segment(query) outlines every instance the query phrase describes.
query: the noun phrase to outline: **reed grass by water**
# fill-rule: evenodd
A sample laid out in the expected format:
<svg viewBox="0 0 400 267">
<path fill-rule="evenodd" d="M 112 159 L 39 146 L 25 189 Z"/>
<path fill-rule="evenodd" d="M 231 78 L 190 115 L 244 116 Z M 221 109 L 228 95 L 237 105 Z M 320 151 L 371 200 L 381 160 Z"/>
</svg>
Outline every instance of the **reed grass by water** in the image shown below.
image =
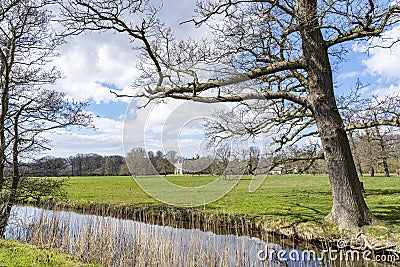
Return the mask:
<svg viewBox="0 0 400 267">
<path fill-rule="evenodd" d="M 265 262 L 261 261 L 257 258 L 257 251 L 264 248 L 266 243 L 258 239 L 247 236 L 229 235 L 217 235 L 211 232 L 204 232 L 197 229 L 185 229 L 166 226 L 160 226 L 107 217 L 77 214 L 72 212 L 62 212 L 48 211 L 30 207 L 17 207 L 21 209 L 25 209 L 23 217 L 15 214 L 12 226 L 8 228 L 7 236 L 37 245 L 56 249 L 62 252 L 77 256 L 81 261 L 95 263 L 107 266 L 264 266 Z"/>
<path fill-rule="evenodd" d="M 286 257 L 292 250 L 299 255 L 306 251 L 317 249 L 307 242 L 301 244 L 284 242 L 278 237 L 268 235 L 261 239 L 254 237 L 232 234 L 218 235 L 212 232 L 205 232 L 198 229 L 191 229 L 154 225 L 106 216 L 86 215 L 73 212 L 47 210 L 31 207 L 20 207 L 16 206 L 13 210 L 13 215 L 6 232 L 6 237 L 28 242 L 41 247 L 55 248 L 59 251 L 73 255 L 83 262 L 100 264 L 104 266 L 259 266 L 350 266 L 370 266 L 368 262 L 338 262 L 326 261 L 319 258 L 304 260 L 292 260 L 278 261 L 277 256 L 261 258 L 259 252 L 268 253 L 271 249 L 275 251 L 287 251 Z M 239 224 L 234 224 L 238 233 L 240 228 Z M 373 266 L 387 266 L 386 264 L 380 265 L 374 263 Z"/>
</svg>

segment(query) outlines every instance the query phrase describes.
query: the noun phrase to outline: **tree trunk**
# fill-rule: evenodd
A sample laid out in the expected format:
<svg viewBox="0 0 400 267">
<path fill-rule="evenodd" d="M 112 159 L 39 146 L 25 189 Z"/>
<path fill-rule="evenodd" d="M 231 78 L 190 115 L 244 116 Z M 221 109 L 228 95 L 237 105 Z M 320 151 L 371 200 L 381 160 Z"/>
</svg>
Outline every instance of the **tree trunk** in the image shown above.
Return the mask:
<svg viewBox="0 0 400 267">
<path fill-rule="evenodd" d="M 336 104 L 333 88 L 333 83 L 332 72 L 327 48 L 318 24 L 317 7 L 317 0 L 297 0 L 297 5 L 299 16 L 300 33 L 302 41 L 302 46 L 304 59 L 307 65 L 309 102 L 317 124 L 327 163 L 329 177 L 333 198 L 333 206 L 328 218 L 339 226 L 339 229 L 347 229 L 371 223 L 373 217 L 366 204 L 363 197 L 361 188 L 346 132 Z"/>
<path fill-rule="evenodd" d="M 357 161 L 357 164 L 356 164 L 359 176 L 363 176 L 363 170 L 362 172 L 361 162 L 359 161 Z"/>
<path fill-rule="evenodd" d="M 0 238 L 4 238 L 4 235 L 8 222 L 11 212 L 11 209 L 13 205 L 9 203 L 3 203 L 0 208 Z"/>
<path fill-rule="evenodd" d="M 375 171 L 374 167 L 371 166 L 370 171 L 370 176 L 373 177 L 374 177 L 375 173 Z"/>
<path fill-rule="evenodd" d="M 380 149 L 381 147 L 382 160 L 384 171 L 384 176 L 386 177 L 390 177 L 389 169 L 387 161 L 387 157 L 386 146 L 384 138 L 384 134 L 383 136 L 380 131 L 378 126 L 375 126 L 376 134 L 379 141 Z"/>
<path fill-rule="evenodd" d="M 8 203 L 13 204 L 16 202 L 18 185 L 19 185 L 20 176 L 19 165 L 19 147 L 18 145 L 20 140 L 19 137 L 19 131 L 18 124 L 21 113 L 25 107 L 26 106 L 22 106 L 16 114 L 14 120 L 13 131 L 14 135 L 13 139 L 12 158 L 13 175 L 12 180 L 12 184 Z"/>
<path fill-rule="evenodd" d="M 383 162 L 384 172 L 384 176 L 386 177 L 390 177 L 390 174 L 388 165 L 386 160 L 384 158 Z"/>
<path fill-rule="evenodd" d="M 13 206 L 16 200 L 16 194 L 18 186 L 19 180 L 19 173 L 18 166 L 19 165 L 15 166 L 15 157 L 19 157 L 18 156 L 13 154 L 13 171 L 14 171 L 12 180 L 12 184 L 9 195 L 6 199 L 5 203 L 1 206 L 0 217 L 0 238 L 4 237 L 4 235 L 9 218 L 10 218 L 12 206 Z M 14 144 L 13 149 L 14 151 L 14 147 L 18 144 Z M 15 172 L 15 167 L 17 170 L 16 174 Z M 15 139 L 14 137 L 14 141 L 15 143 Z"/>
<path fill-rule="evenodd" d="M 5 55 L 2 50 L 0 53 L 2 64 L 1 70 L 1 75 L 4 75 L 4 81 L 2 85 L 1 92 L 1 103 L 0 126 L 0 194 L 4 193 L 3 192 L 5 180 L 5 176 L 4 172 L 5 170 L 6 154 L 7 144 L 5 135 L 6 131 L 6 120 L 9 107 L 9 98 L 11 67 L 13 65 L 14 61 L 15 43 L 16 41 L 14 36 L 9 44 L 7 48 L 8 51 Z M 12 204 L 11 205 L 6 201 L 1 205 L 0 212 L 0 239 L 4 236 L 5 229 L 7 225 L 11 210 Z M 8 197 L 1 195 L 2 200 Z"/>
<path fill-rule="evenodd" d="M 5 134 L 6 132 L 6 117 L 8 112 L 9 96 L 9 92 L 8 94 L 9 89 L 8 82 L 4 82 L 4 84 L 2 87 L 1 105 L 0 124 L 0 192 L 2 192 L 5 180 L 4 174 L 6 158 L 6 147 L 7 149 L 6 140 Z M 3 61 L 7 60 L 5 58 L 1 60 Z M 6 75 L 8 75 L 8 72 L 6 72 Z M 5 61 L 3 64 L 6 65 Z"/>
<path fill-rule="evenodd" d="M 19 164 L 19 146 L 18 148 L 19 140 L 19 131 L 18 124 L 21 113 L 25 106 L 22 106 L 16 114 L 14 120 L 13 131 L 14 135 L 13 139 L 12 158 L 13 173 L 11 189 L 9 194 L 8 199 L 3 205 L 1 209 L 0 220 L 0 237 L 3 237 L 7 226 L 8 220 L 11 214 L 11 210 L 12 206 L 16 203 L 17 197 L 17 191 L 19 184 L 20 179 Z"/>
</svg>

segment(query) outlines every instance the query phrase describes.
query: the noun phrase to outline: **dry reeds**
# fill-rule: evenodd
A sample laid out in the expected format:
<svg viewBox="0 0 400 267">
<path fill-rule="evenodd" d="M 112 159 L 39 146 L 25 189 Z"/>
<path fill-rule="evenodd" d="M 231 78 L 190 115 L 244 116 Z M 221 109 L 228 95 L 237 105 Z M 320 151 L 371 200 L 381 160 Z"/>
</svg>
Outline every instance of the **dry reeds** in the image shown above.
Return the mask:
<svg viewBox="0 0 400 267">
<path fill-rule="evenodd" d="M 84 215 L 72 212 L 44 210 L 31 207 L 16 207 L 14 219 L 16 223 L 11 223 L 7 232 L 8 238 L 14 238 L 37 245 L 55 248 L 59 250 L 79 257 L 82 261 L 96 263 L 106 266 L 265 266 L 267 262 L 260 261 L 257 257 L 257 251 L 264 249 L 265 243 L 258 239 L 247 236 L 227 235 L 217 235 L 211 232 L 204 232 L 197 229 L 188 229 L 154 225 L 128 220 L 91 215 Z"/>
</svg>

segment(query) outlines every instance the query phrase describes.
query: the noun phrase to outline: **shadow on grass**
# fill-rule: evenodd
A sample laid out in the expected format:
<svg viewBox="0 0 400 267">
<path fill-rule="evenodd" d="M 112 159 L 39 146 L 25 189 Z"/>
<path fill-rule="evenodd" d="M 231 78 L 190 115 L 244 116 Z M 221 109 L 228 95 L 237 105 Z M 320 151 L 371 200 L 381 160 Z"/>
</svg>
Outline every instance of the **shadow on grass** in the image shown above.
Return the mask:
<svg viewBox="0 0 400 267">
<path fill-rule="evenodd" d="M 291 206 L 300 208 L 299 209 L 279 212 L 274 214 L 275 216 L 285 218 L 290 218 L 289 220 L 294 222 L 295 224 L 300 223 L 321 221 L 327 216 L 329 212 L 325 212 L 321 210 L 296 203 L 293 203 Z M 400 225 L 400 205 L 394 205 L 387 204 L 389 205 L 380 205 L 377 207 L 372 209 L 373 214 L 379 219 L 384 222 L 391 225 Z M 287 213 L 290 212 L 290 214 Z"/>
<path fill-rule="evenodd" d="M 310 207 L 297 203 L 294 204 L 294 205 L 302 208 L 307 209 L 314 212 L 316 214 L 320 216 L 323 216 L 323 212 L 321 212 L 321 211 L 314 208 Z"/>
<path fill-rule="evenodd" d="M 297 203 L 292 203 L 290 204 L 289 204 L 281 210 L 269 215 L 272 215 L 272 217 L 283 218 L 287 221 L 293 223 L 290 225 L 295 225 L 300 223 L 313 222 L 321 221 L 327 214 L 328 213 L 325 214 L 324 212 L 312 207 L 307 206 Z"/>
<path fill-rule="evenodd" d="M 382 195 L 399 195 L 399 199 L 400 197 L 400 189 L 374 189 L 366 188 L 366 193 L 364 194 L 365 196 Z"/>
<path fill-rule="evenodd" d="M 373 202 L 369 205 L 372 210 L 373 214 L 382 220 L 390 224 L 400 224 L 400 203 L 400 189 L 368 189 L 367 187 L 366 191 L 367 191 L 364 195 L 369 198 L 373 201 L 374 196 L 383 196 L 388 197 L 381 201 L 387 203 Z"/>
<path fill-rule="evenodd" d="M 377 209 L 373 209 L 373 214 L 378 218 L 383 221 L 384 221 L 389 224 L 394 224 L 399 225 L 400 223 L 400 206 L 398 205 L 382 205 Z"/>
</svg>

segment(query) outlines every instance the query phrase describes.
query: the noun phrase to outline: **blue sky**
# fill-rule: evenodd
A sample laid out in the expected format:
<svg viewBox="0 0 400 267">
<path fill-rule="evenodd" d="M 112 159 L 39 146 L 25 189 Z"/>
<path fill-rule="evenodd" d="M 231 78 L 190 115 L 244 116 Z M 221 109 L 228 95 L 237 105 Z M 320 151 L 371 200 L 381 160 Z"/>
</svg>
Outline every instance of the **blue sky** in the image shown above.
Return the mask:
<svg viewBox="0 0 400 267">
<path fill-rule="evenodd" d="M 65 92 L 68 98 L 81 101 L 89 101 L 90 105 L 87 110 L 94 114 L 95 131 L 85 129 L 66 132 L 62 130 L 47 134 L 47 138 L 53 139 L 51 151 L 47 151 L 42 155 L 63 156 L 68 156 L 80 153 L 97 153 L 103 155 L 124 155 L 123 136 L 125 114 L 128 108 L 129 125 L 125 131 L 129 131 L 130 142 L 126 142 L 126 147 L 145 145 L 150 150 L 163 149 L 167 151 L 177 145 L 175 141 L 161 143 L 157 142 L 155 137 L 164 138 L 170 134 L 165 125 L 166 121 L 171 121 L 171 114 L 180 114 L 187 113 L 197 118 L 197 122 L 187 123 L 177 120 L 168 127 L 180 129 L 177 134 L 181 137 L 179 147 L 175 149 L 188 156 L 204 153 L 203 135 L 201 131 L 201 116 L 212 107 L 198 106 L 185 106 L 183 102 L 172 100 L 165 104 L 143 110 L 136 110 L 136 103 L 128 98 L 117 98 L 109 92 L 110 88 L 129 94 L 133 92 L 130 86 L 140 73 L 136 68 L 138 61 L 137 54 L 133 51 L 127 38 L 123 35 L 110 33 L 89 33 L 68 39 L 68 43 L 60 48 L 60 57 L 55 60 L 54 64 L 63 74 L 63 78 L 55 85 L 58 89 Z M 362 92 L 366 95 L 385 93 L 400 93 L 400 45 L 392 47 L 390 51 L 377 48 L 365 53 L 362 46 L 353 46 L 348 56 L 348 61 L 341 64 L 339 72 L 335 72 L 335 79 L 337 87 L 337 94 L 342 94 L 349 91 L 353 87 L 359 77 L 363 83 L 370 85 Z M 180 25 L 180 22 L 191 18 L 194 6 L 193 1 L 182 1 L 172 0 L 163 2 L 163 11 L 159 14 L 175 31 L 177 35 L 183 37 L 190 36 L 194 29 L 192 25 L 188 24 Z M 396 27 L 385 34 L 385 38 L 400 37 L 400 27 Z M 147 141 L 143 142 L 144 134 L 142 127 L 146 126 Z M 375 40 L 373 44 L 380 44 L 382 40 Z M 201 35 L 202 30 L 197 30 L 196 35 Z"/>
</svg>

